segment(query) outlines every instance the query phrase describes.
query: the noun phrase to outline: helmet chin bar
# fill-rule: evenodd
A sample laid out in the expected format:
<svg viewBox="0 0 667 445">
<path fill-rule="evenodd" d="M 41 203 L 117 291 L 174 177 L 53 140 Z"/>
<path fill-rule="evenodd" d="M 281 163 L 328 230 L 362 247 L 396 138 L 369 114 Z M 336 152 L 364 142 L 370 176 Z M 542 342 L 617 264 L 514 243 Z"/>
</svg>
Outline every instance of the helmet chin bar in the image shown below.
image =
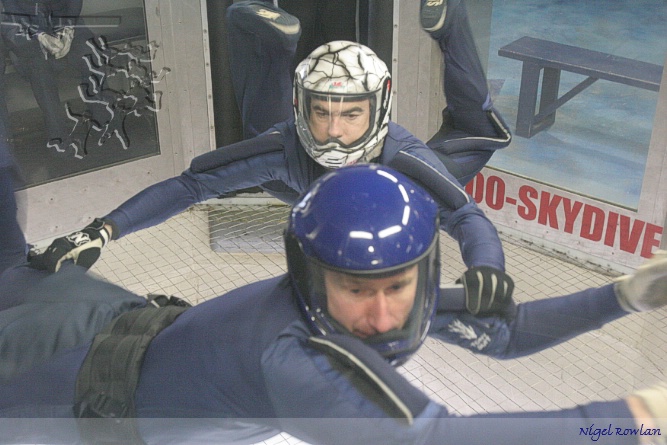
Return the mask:
<svg viewBox="0 0 667 445">
<path fill-rule="evenodd" d="M 311 155 L 316 162 L 325 167 L 330 169 L 364 163 L 367 163 L 380 156 L 384 144 L 380 143 L 368 152 L 363 152 L 359 151 L 351 153 L 342 159 L 339 151 L 333 150 L 324 150 L 319 153 Z"/>
</svg>

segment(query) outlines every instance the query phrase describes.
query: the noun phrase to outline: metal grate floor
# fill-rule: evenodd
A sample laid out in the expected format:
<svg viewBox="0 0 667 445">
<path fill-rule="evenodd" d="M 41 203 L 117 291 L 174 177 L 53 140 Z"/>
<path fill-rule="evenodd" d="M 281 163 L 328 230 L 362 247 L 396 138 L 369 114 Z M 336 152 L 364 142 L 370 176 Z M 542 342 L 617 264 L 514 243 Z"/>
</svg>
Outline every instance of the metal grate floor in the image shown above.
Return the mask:
<svg viewBox="0 0 667 445">
<path fill-rule="evenodd" d="M 474 355 L 468 351 L 429 339 L 416 355 L 399 371 L 410 381 L 434 399 L 458 414 L 566 408 L 593 400 L 609 400 L 624 396 L 630 391 L 665 379 L 667 366 L 667 310 L 630 315 L 600 330 L 582 336 L 550 350 L 520 359 L 502 361 Z M 287 269 L 283 254 L 282 231 L 289 208 L 279 205 L 199 205 L 158 226 L 132 234 L 110 244 L 94 268 L 94 272 L 139 294 L 159 292 L 181 296 L 195 304 L 245 284 L 283 273 Z M 611 282 L 612 277 L 513 243 L 511 239 L 504 239 L 508 273 L 515 279 L 515 297 L 519 302 L 565 294 Z M 441 242 L 443 282 L 454 281 L 464 269 L 456 243 L 443 233 Z M 269 444 L 293 444 L 302 442 L 284 434 L 262 443 Z"/>
</svg>

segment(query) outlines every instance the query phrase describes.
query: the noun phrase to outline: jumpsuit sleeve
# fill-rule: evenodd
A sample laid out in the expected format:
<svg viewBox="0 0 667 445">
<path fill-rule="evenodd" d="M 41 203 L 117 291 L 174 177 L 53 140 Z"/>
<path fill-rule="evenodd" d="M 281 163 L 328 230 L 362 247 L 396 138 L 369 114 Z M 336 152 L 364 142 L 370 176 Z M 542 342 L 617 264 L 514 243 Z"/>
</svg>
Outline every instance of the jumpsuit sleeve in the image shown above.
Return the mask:
<svg viewBox="0 0 667 445">
<path fill-rule="evenodd" d="M 480 208 L 472 200 L 453 211 L 445 208 L 441 211 L 441 226 L 450 236 L 458 242 L 463 261 L 468 268 L 478 266 L 488 266 L 505 271 L 505 263 L 504 254 L 501 242 L 495 227 Z"/>
<path fill-rule="evenodd" d="M 499 317 L 476 317 L 468 313 L 450 312 L 438 313 L 428 334 L 448 343 L 456 344 L 471 351 L 501 359 L 507 359 L 521 357 L 550 348 L 580 335 L 600 328 L 604 325 L 627 314 L 618 303 L 613 290 L 613 283 L 598 288 L 589 289 L 569 295 L 532 301 L 519 304 L 510 320 Z"/>
<path fill-rule="evenodd" d="M 193 205 L 224 194 L 260 185 L 268 181 L 285 176 L 287 168 L 282 148 L 275 135 L 263 135 L 250 140 L 217 149 L 193 159 L 191 167 L 180 175 L 155 184 L 141 191 L 104 217 L 113 227 L 113 238 L 116 239 L 138 230 L 156 225 L 178 214 Z"/>
<path fill-rule="evenodd" d="M 565 443 L 570 445 L 589 444 L 592 437 L 580 433 L 601 417 L 614 418 L 614 426 L 622 428 L 633 426 L 633 422 L 624 401 L 605 402 L 555 411 L 487 414 L 464 417 L 453 415 L 443 406 L 429 399 L 418 389 L 407 381 L 386 362 L 375 363 L 375 369 L 389 388 L 401 388 L 397 393 L 405 400 L 426 400 L 412 419 L 394 416 L 382 409 L 381 396 L 367 386 L 354 370 L 334 364 L 329 356 L 308 348 L 304 340 L 284 335 L 267 349 L 262 358 L 262 366 L 266 384 L 276 416 L 282 430 L 310 444 L 348 444 L 353 443 L 376 444 L 474 444 L 515 445 L 519 443 L 533 443 L 561 445 Z M 636 437 L 615 435 L 607 438 L 611 444 L 636 444 Z M 368 354 L 375 353 L 380 361 L 381 357 L 368 347 Z"/>
<path fill-rule="evenodd" d="M 441 210 L 441 227 L 458 242 L 463 260 L 467 267 L 482 266 L 489 266 L 504 271 L 505 267 L 504 255 L 501 242 L 496 229 L 480 208 L 475 203 L 430 149 L 424 149 L 414 145 L 409 149 L 399 151 L 390 161 L 388 165 L 407 175 L 425 188 L 437 202 Z"/>
</svg>

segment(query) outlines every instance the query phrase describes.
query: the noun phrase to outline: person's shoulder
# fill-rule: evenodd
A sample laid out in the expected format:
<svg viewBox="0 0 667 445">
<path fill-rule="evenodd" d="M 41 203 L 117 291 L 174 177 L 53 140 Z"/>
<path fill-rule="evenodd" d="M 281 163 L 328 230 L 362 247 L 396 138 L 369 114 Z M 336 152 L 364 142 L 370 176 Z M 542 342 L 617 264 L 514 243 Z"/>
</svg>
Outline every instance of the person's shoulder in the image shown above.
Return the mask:
<svg viewBox="0 0 667 445">
<path fill-rule="evenodd" d="M 269 129 L 264 134 L 277 132 L 286 138 L 290 138 L 297 134 L 296 128 L 295 121 L 293 117 L 286 120 L 275 124 Z"/>
<path fill-rule="evenodd" d="M 293 156 L 299 157 L 301 154 L 306 155 L 305 151 L 301 145 L 298 134 L 294 118 L 291 118 L 274 125 L 263 134 L 275 134 L 279 135 L 283 149 L 288 157 Z"/>
<path fill-rule="evenodd" d="M 308 339 L 313 335 L 304 320 L 298 319 L 288 324 L 274 339 L 271 343 L 264 351 L 261 358 L 262 368 L 278 380 L 290 380 L 295 368 L 303 370 L 312 366 L 312 361 L 315 355 L 320 355 L 312 350 L 308 344 Z"/>
<path fill-rule="evenodd" d="M 432 150 L 422 141 L 405 128 L 393 122 L 390 122 L 388 132 L 384 142 L 383 151 L 381 158 L 381 163 L 388 165 L 392 162 L 399 153 L 407 154 L 431 165 L 438 166 L 439 161 L 435 158 Z"/>
<path fill-rule="evenodd" d="M 288 325 L 294 321 L 302 318 L 301 314 L 296 306 L 291 283 L 286 274 L 277 277 L 259 281 L 242 286 L 214 298 L 209 299 L 194 306 L 187 311 L 188 315 L 187 319 L 192 329 L 203 329 L 210 333 L 214 331 L 222 335 L 238 335 L 242 338 L 246 338 L 244 333 L 238 333 L 238 326 L 248 326 L 247 332 L 252 333 L 253 341 L 266 346 L 273 341 L 280 332 Z"/>
<path fill-rule="evenodd" d="M 292 295 L 293 289 L 288 274 L 284 274 L 279 276 L 266 279 L 250 283 L 237 288 L 218 298 L 224 298 L 227 296 L 232 296 L 241 293 L 257 293 L 262 295 L 267 294 L 281 294 Z"/>
<path fill-rule="evenodd" d="M 279 276 L 258 281 L 243 285 L 216 297 L 212 298 L 197 305 L 205 307 L 210 306 L 215 306 L 228 307 L 240 305 L 248 305 L 260 308 L 268 301 L 274 309 L 285 304 L 290 305 L 293 297 L 293 289 L 287 273 Z"/>
<path fill-rule="evenodd" d="M 400 151 L 416 152 L 427 151 L 432 151 L 426 146 L 427 145 L 408 130 L 396 123 L 390 122 L 388 127 L 388 131 L 384 143 L 383 151 L 387 153 L 392 157 Z"/>
<path fill-rule="evenodd" d="M 388 127 L 387 139 L 398 142 L 415 144 L 425 147 L 425 143 L 418 138 L 408 130 L 402 126 L 390 120 Z"/>
</svg>

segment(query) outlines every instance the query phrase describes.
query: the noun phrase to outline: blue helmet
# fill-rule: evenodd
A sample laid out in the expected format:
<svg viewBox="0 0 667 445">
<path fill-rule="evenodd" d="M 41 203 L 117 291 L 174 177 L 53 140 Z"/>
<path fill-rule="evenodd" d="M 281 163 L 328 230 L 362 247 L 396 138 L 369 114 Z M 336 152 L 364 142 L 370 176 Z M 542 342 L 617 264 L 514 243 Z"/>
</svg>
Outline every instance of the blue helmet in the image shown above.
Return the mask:
<svg viewBox="0 0 667 445">
<path fill-rule="evenodd" d="M 329 313 L 325 275 L 327 271 L 363 279 L 377 279 L 396 276 L 417 265 L 417 283 L 414 301 L 402 326 L 389 331 L 368 336 L 362 339 L 394 364 L 401 363 L 417 350 L 425 338 L 435 309 L 439 283 L 439 228 L 438 207 L 430 195 L 402 174 L 379 164 L 361 164 L 335 170 L 318 179 L 293 207 L 285 234 L 285 240 L 289 274 L 295 286 L 298 302 L 315 334 L 345 333 L 354 335 Z"/>
</svg>

